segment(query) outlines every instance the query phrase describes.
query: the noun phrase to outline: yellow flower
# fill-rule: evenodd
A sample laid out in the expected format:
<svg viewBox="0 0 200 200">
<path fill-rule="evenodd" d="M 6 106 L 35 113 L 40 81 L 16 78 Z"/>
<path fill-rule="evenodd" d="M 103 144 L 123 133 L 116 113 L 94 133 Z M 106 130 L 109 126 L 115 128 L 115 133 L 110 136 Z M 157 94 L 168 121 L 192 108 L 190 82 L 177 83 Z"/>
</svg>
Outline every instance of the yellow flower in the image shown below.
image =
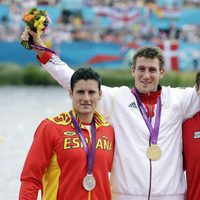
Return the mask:
<svg viewBox="0 0 200 200">
<path fill-rule="evenodd" d="M 40 23 L 37 27 L 37 31 L 42 31 L 44 29 L 44 25 Z"/>
<path fill-rule="evenodd" d="M 39 20 L 39 23 L 42 23 L 47 19 L 43 16 L 41 16 Z"/>
<path fill-rule="evenodd" d="M 34 25 L 35 28 L 37 28 L 39 24 L 38 20 L 35 20 Z"/>
</svg>

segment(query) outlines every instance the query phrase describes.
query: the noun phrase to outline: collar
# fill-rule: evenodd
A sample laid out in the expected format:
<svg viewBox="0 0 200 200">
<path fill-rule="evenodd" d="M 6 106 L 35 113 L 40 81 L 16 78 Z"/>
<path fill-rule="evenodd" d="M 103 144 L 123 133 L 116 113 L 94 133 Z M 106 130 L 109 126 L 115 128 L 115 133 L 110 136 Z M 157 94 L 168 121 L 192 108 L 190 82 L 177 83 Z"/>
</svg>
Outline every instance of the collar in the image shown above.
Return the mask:
<svg viewBox="0 0 200 200">
<path fill-rule="evenodd" d="M 93 115 L 95 122 L 96 129 L 97 128 L 101 126 L 107 126 L 111 125 L 105 120 L 105 118 L 96 111 L 94 113 L 94 117 Z M 75 109 L 72 109 L 72 113 L 75 117 L 77 121 L 81 128 L 84 128 L 84 123 L 82 123 L 76 114 L 74 110 Z M 73 127 L 73 124 L 72 125 Z"/>
<path fill-rule="evenodd" d="M 47 118 L 51 121 L 58 125 L 67 125 L 71 124 L 72 128 L 73 126 L 70 114 L 69 112 L 64 112 L 57 116 L 52 118 Z M 95 124 L 96 128 L 98 128 L 102 126 L 110 126 L 110 125 L 105 119 L 105 118 L 96 111 L 94 112 L 94 116 Z M 80 120 L 76 114 L 74 110 L 75 109 L 72 109 L 72 113 L 75 117 L 77 121 L 81 128 L 84 128 L 84 124 L 80 122 Z"/>
<path fill-rule="evenodd" d="M 157 100 L 161 93 L 161 89 L 160 91 L 151 92 L 150 94 L 138 94 L 138 95 L 140 98 L 142 102 L 142 103 L 146 104 L 155 105 L 157 102 Z"/>
<path fill-rule="evenodd" d="M 144 105 L 146 109 L 147 113 L 148 118 L 149 117 L 153 117 L 155 115 L 154 108 L 155 110 L 155 106 L 157 102 L 158 97 L 161 95 L 161 91 L 162 89 L 160 85 L 158 85 L 158 90 L 156 91 L 151 92 L 148 94 L 146 94 L 138 93 L 138 95 L 140 99 Z"/>
</svg>

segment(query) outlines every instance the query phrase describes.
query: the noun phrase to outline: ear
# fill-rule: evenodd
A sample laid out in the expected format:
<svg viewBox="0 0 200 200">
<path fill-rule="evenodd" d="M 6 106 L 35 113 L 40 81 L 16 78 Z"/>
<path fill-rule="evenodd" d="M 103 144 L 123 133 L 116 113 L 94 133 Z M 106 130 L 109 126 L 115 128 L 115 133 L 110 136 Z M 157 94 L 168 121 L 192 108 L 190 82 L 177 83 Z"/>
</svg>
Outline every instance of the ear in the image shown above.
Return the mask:
<svg viewBox="0 0 200 200">
<path fill-rule="evenodd" d="M 132 65 L 131 67 L 131 71 L 133 78 L 135 75 L 134 74 L 135 70 L 135 66 Z"/>
<path fill-rule="evenodd" d="M 200 85 L 199 88 L 196 84 L 195 87 L 198 97 L 199 95 L 200 97 Z"/>
<path fill-rule="evenodd" d="M 162 79 L 164 75 L 165 71 L 165 68 L 161 68 L 163 69 L 160 69 L 160 79 Z"/>
<path fill-rule="evenodd" d="M 69 95 L 72 100 L 73 92 L 70 88 L 69 93 Z"/>
<path fill-rule="evenodd" d="M 102 90 L 100 90 L 99 93 L 99 101 L 101 99 L 102 95 Z"/>
</svg>

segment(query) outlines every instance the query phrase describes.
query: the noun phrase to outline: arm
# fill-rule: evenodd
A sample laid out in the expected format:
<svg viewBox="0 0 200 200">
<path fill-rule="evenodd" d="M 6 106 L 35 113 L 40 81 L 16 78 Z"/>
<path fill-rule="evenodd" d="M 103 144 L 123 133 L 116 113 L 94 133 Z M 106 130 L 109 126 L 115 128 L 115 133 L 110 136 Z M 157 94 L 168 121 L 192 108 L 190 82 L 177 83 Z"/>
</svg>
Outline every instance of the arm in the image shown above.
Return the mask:
<svg viewBox="0 0 200 200">
<path fill-rule="evenodd" d="M 28 154 L 26 158 L 24 166 L 22 171 L 20 181 L 21 179 L 21 185 L 19 195 L 19 200 L 37 200 L 38 192 L 38 191 L 42 189 L 42 178 L 45 171 L 50 161 L 52 152 L 53 140 L 50 134 L 49 129 L 46 123 L 46 121 L 43 121 L 37 129 L 35 134 L 34 139 Z"/>
<path fill-rule="evenodd" d="M 39 61 L 42 65 L 45 70 L 65 89 L 69 92 L 70 86 L 70 81 L 71 77 L 74 72 L 74 70 L 70 68 L 67 64 L 60 60 L 58 56 L 51 53 L 45 52 L 35 49 L 34 49 L 36 52 L 38 56 L 37 57 Z M 109 120 L 114 106 L 114 97 L 118 96 L 116 94 L 118 90 L 116 87 L 115 89 L 104 86 L 102 89 L 103 93 L 103 97 L 99 104 L 99 109 L 98 107 L 99 112 L 103 114 L 106 119 Z M 22 35 L 22 39 L 24 40 L 28 40 L 29 36 L 29 34 L 32 35 L 34 44 L 36 45 L 45 47 L 44 43 L 43 43 L 41 38 L 39 35 L 27 28 L 26 28 L 23 34 Z"/>
<path fill-rule="evenodd" d="M 23 39 L 21 40 L 28 41 L 30 37 L 31 36 L 32 36 L 34 45 L 37 45 L 42 47 L 46 47 L 43 42 L 39 34 L 38 34 L 33 31 L 31 31 L 29 27 L 26 27 L 21 37 Z M 34 49 L 39 57 L 41 58 L 43 56 L 44 52 L 40 50 L 36 49 Z"/>
<path fill-rule="evenodd" d="M 184 95 L 184 109 L 185 117 L 186 119 L 191 117 L 195 114 L 200 111 L 200 71 L 196 74 L 196 83 L 194 88 L 186 88 L 185 91 L 186 91 Z M 198 94 L 199 96 L 197 96 Z"/>
<path fill-rule="evenodd" d="M 42 58 L 38 60 L 41 62 L 41 63 L 44 69 L 60 84 L 65 90 L 69 91 L 70 87 L 70 83 L 71 77 L 74 72 L 74 70 L 67 65 L 67 64 L 60 60 L 60 58 L 56 55 L 53 54 L 51 57 L 51 59 L 46 63 L 42 63 Z M 44 57 L 46 54 L 47 53 L 44 53 Z"/>
<path fill-rule="evenodd" d="M 42 65 L 45 70 L 64 88 L 68 91 L 70 87 L 70 81 L 71 77 L 74 72 L 74 70 L 69 67 L 66 63 L 62 62 L 58 56 L 52 53 L 41 51 L 43 50 L 33 49 L 37 54 L 37 58 Z M 32 31 L 27 27 L 23 33 L 22 35 L 22 39 L 27 41 L 29 40 L 29 36 L 30 34 L 33 38 L 33 42 L 34 44 L 42 47 L 46 47 L 42 40 L 40 35 Z"/>
</svg>

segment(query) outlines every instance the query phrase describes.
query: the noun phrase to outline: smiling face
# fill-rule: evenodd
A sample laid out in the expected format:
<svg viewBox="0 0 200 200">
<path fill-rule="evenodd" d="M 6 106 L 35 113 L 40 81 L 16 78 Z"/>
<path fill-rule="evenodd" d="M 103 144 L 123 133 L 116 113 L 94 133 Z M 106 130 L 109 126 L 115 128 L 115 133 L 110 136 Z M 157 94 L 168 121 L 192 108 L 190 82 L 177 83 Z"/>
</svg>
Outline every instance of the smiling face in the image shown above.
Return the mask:
<svg viewBox="0 0 200 200">
<path fill-rule="evenodd" d="M 159 80 L 162 79 L 165 70 L 162 67 L 160 70 L 159 60 L 156 58 L 137 57 L 136 61 L 135 59 L 135 64 L 132 68 L 132 74 L 135 79 L 135 86 L 138 91 L 138 92 L 147 94 L 153 91 L 157 91 L 158 83 L 159 85 Z"/>
<path fill-rule="evenodd" d="M 99 89 L 98 82 L 95 80 L 90 79 L 86 80 L 80 80 L 76 82 L 73 88 L 73 90 L 70 90 L 69 93 L 72 100 L 73 106 L 74 109 L 77 115 L 80 119 L 82 122 L 86 122 L 90 123 L 93 117 L 93 114 L 101 97 L 102 93 Z"/>
</svg>

